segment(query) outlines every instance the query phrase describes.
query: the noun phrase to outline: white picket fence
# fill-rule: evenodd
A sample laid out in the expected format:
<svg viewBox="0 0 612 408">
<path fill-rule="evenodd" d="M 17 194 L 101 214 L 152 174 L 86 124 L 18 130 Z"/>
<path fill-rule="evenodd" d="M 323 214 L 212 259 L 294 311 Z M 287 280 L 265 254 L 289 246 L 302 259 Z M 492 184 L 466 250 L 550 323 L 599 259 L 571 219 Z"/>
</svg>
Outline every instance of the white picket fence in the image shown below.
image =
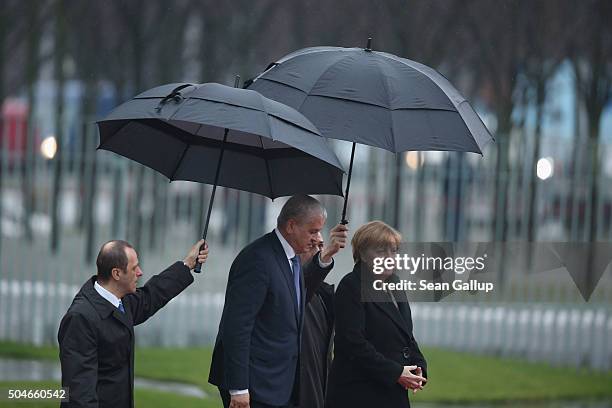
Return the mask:
<svg viewBox="0 0 612 408">
<path fill-rule="evenodd" d="M 456 303 L 412 303 L 415 336 L 420 344 L 448 349 L 501 356 L 524 358 L 533 361 L 543 361 L 558 365 L 567 365 L 602 370 L 612 370 L 612 310 L 610 305 L 516 303 L 496 304 Z M 40 344 L 53 344 L 61 318 L 79 288 L 73 285 L 51 284 L 41 282 L 0 280 L 0 339 Z M 137 329 L 137 342 L 142 345 L 183 346 L 210 344 L 214 342 L 223 306 L 224 293 L 188 291 L 172 300 L 169 305 Z"/>
<path fill-rule="evenodd" d="M 612 310 L 609 305 L 577 305 L 542 303 L 473 304 L 453 303 L 421 303 L 412 305 L 412 311 L 415 337 L 420 344 L 463 351 L 501 356 L 510 356 L 524 358 L 531 361 L 543 361 L 558 365 L 567 365 L 603 370 L 612 370 Z"/>
</svg>

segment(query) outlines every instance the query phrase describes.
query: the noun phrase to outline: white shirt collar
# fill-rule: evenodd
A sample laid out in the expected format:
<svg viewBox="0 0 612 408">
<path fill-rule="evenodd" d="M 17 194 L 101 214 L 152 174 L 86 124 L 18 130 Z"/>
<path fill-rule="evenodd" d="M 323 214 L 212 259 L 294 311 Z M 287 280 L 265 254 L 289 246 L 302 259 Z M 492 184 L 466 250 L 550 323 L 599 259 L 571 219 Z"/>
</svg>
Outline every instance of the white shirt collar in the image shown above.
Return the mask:
<svg viewBox="0 0 612 408">
<path fill-rule="evenodd" d="M 294 249 L 291 246 L 288 242 L 283 236 L 278 229 L 279 228 L 275 228 L 274 231 L 276 234 L 281 244 L 288 259 L 289 260 L 290 260 L 296 256 Z"/>
<path fill-rule="evenodd" d="M 103 287 L 96 281 L 94 284 L 94 289 L 105 299 L 111 303 L 114 307 L 118 308 L 121 301 L 119 298 L 118 298 L 112 293 Z"/>
</svg>

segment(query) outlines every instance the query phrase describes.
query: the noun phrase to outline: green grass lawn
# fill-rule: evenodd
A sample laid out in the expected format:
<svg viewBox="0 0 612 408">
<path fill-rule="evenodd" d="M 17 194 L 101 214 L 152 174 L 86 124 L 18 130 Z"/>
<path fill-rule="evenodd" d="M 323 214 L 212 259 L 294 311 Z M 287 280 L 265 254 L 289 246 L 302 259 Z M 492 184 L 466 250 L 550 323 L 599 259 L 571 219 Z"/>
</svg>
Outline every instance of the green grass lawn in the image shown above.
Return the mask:
<svg viewBox="0 0 612 408">
<path fill-rule="evenodd" d="M 220 399 L 216 398 L 212 398 L 202 399 L 177 395 L 170 393 L 139 389 L 135 389 L 135 407 L 156 408 L 179 407 L 184 408 L 223 408 Z M 22 400 L 13 402 L 5 400 L 3 395 L 0 399 L 0 407 L 5 408 L 45 408 L 49 407 L 57 408 L 59 404 L 57 401 L 35 401 L 27 402 Z M 0 389 L 14 388 L 25 389 L 56 389 L 60 384 L 52 382 L 0 382 Z"/>
<path fill-rule="evenodd" d="M 423 390 L 410 397 L 415 401 L 440 402 L 498 402 L 515 400 L 532 401 L 579 399 L 583 400 L 612 398 L 612 372 L 604 373 L 595 373 L 564 367 L 555 367 L 540 363 L 531 363 L 520 360 L 490 357 L 444 350 L 424 348 L 423 352 L 428 361 L 428 373 L 430 381 Z"/>
<path fill-rule="evenodd" d="M 512 359 L 506 359 L 435 349 L 424 348 L 423 352 L 428 360 L 429 382 L 424 390 L 411 397 L 414 401 L 449 403 L 521 401 L 540 401 L 564 399 L 612 399 L 612 372 L 596 373 Z M 183 382 L 198 385 L 212 396 L 203 405 L 201 400 L 160 392 L 138 390 L 135 397 L 138 405 L 147 407 L 176 406 L 189 407 L 196 403 L 204 407 L 219 407 L 220 403 L 216 389 L 207 383 L 211 354 L 211 348 L 168 349 L 164 348 L 139 348 L 136 354 L 136 375 L 145 378 Z M 51 347 L 34 347 L 26 345 L 0 342 L 0 356 L 18 358 L 58 360 L 58 349 Z M 27 407 L 22 402 L 17 407 Z M 0 382 L 0 387 L 6 386 Z"/>
</svg>

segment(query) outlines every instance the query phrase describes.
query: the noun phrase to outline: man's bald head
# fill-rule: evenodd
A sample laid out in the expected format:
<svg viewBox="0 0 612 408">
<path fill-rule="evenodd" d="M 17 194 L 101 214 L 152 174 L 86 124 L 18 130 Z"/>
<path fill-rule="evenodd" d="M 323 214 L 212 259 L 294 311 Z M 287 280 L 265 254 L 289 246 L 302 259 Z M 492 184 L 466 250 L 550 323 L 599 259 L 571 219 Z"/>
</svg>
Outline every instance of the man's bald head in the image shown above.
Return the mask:
<svg viewBox="0 0 612 408">
<path fill-rule="evenodd" d="M 99 252 L 96 260 L 98 281 L 103 282 L 107 282 L 110 278 L 112 269 L 117 268 L 124 271 L 127 269 L 128 259 L 126 252 L 127 248 L 133 248 L 128 242 L 121 240 L 112 240 L 103 244 Z"/>
</svg>

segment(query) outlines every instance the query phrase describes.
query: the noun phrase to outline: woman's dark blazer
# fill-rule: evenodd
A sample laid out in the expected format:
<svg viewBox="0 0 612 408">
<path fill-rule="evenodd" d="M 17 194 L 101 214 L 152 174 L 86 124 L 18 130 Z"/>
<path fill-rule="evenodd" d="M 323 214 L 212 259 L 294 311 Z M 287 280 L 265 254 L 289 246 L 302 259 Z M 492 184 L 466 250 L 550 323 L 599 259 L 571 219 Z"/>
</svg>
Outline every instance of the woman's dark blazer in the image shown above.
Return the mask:
<svg viewBox="0 0 612 408">
<path fill-rule="evenodd" d="M 361 290 L 362 274 L 359 262 L 352 272 L 346 275 L 339 284 L 334 299 L 336 318 L 336 331 L 334 343 L 334 358 L 329 380 L 326 407 L 331 408 L 387 407 L 409 407 L 408 392 L 397 383 L 405 365 L 419 365 L 427 378 L 426 362 L 412 334 L 412 322 L 410 308 L 404 293 L 394 292 L 399 309 L 395 306 L 388 294 L 384 292 L 376 294 L 384 296 L 389 301 L 379 301 L 363 302 Z M 364 271 L 364 284 L 371 285 L 371 271 Z"/>
</svg>

